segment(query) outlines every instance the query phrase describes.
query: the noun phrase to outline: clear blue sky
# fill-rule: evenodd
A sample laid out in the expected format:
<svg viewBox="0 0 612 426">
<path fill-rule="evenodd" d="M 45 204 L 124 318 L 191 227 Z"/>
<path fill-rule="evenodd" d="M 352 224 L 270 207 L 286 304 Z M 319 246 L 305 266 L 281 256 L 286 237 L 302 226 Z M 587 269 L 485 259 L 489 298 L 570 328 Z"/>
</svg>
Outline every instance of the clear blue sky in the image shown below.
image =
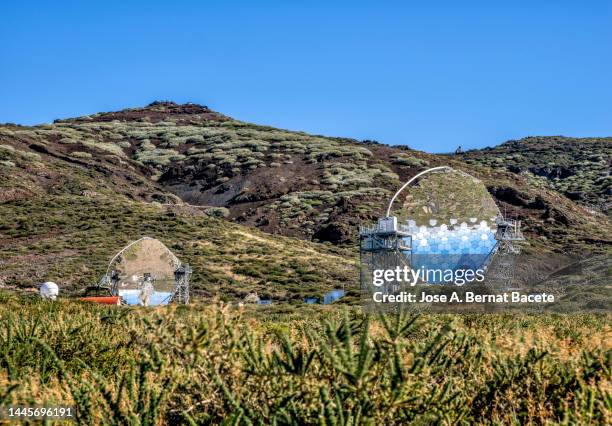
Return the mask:
<svg viewBox="0 0 612 426">
<path fill-rule="evenodd" d="M 158 99 L 200 103 L 241 120 L 321 134 L 373 139 L 390 144 L 404 144 L 431 152 L 449 151 L 457 146 L 482 147 L 529 135 L 612 136 L 612 1 L 466 1 L 431 2 L 354 1 L 338 2 L 236 1 L 4 1 L 0 2 L 0 122 L 43 123 L 58 118 L 144 105 Z"/>
</svg>

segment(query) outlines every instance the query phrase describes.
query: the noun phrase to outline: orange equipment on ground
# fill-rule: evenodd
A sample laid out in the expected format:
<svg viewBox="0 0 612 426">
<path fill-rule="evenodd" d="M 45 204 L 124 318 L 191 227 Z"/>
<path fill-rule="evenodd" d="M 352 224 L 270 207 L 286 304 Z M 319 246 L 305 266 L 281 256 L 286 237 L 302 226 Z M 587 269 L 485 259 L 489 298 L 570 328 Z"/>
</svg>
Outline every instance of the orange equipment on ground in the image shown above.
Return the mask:
<svg viewBox="0 0 612 426">
<path fill-rule="evenodd" d="M 121 297 L 119 296 L 101 296 L 97 297 L 83 297 L 78 300 L 108 305 L 117 305 L 117 306 L 121 304 Z"/>
</svg>

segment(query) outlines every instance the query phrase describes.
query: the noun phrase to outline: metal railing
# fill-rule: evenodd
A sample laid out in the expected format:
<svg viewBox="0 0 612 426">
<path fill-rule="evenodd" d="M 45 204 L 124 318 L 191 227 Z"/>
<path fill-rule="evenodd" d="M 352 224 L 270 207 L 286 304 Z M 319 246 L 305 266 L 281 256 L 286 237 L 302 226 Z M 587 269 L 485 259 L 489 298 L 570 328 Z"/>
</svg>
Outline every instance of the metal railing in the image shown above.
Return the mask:
<svg viewBox="0 0 612 426">
<path fill-rule="evenodd" d="M 410 234 L 410 227 L 406 225 L 402 224 L 397 225 L 398 229 L 395 231 L 390 231 L 384 227 L 379 225 L 380 224 L 376 223 L 371 225 L 359 225 L 359 235 L 384 234 L 395 233 L 397 232 L 405 234 Z"/>
</svg>

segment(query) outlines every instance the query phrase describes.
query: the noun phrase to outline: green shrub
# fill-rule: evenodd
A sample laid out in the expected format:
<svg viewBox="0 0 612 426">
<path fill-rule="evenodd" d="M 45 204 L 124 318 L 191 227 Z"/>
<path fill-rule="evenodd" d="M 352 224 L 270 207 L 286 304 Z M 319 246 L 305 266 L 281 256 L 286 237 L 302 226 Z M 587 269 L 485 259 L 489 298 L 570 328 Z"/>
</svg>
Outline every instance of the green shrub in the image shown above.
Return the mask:
<svg viewBox="0 0 612 426">
<path fill-rule="evenodd" d="M 228 209 L 224 207 L 212 207 L 205 210 L 206 214 L 207 214 L 213 217 L 224 218 L 228 217 L 230 213 Z"/>
<path fill-rule="evenodd" d="M 75 151 L 70 154 L 73 157 L 87 159 L 92 158 L 92 154 L 91 154 L 87 152 Z"/>
<path fill-rule="evenodd" d="M 609 321 L 606 317 L 581 316 L 577 317 L 470 315 L 455 317 L 407 314 L 368 316 L 356 309 L 302 305 L 301 297 L 322 294 L 317 291 L 304 291 L 288 282 L 284 286 L 297 297 L 293 304 L 233 308 L 197 304 L 185 307 L 171 306 L 154 310 L 108 307 L 63 301 L 47 303 L 31 298 L 2 295 L 0 309 L 4 326 L 0 331 L 0 341 L 4 349 L 0 370 L 5 383 L 4 402 L 24 406 L 52 394 L 52 402 L 76 405 L 77 423 L 81 424 L 379 424 L 392 425 L 415 424 L 607 424 L 611 360 L 610 350 L 581 339 L 590 335 L 604 341 Z M 242 263 L 233 274 L 258 282 L 271 270 L 282 280 L 285 264 Z M 315 268 L 298 268 L 295 275 L 318 280 Z M 242 298 L 251 290 L 236 290 L 236 296 Z M 257 292 L 267 296 L 263 283 Z"/>
</svg>

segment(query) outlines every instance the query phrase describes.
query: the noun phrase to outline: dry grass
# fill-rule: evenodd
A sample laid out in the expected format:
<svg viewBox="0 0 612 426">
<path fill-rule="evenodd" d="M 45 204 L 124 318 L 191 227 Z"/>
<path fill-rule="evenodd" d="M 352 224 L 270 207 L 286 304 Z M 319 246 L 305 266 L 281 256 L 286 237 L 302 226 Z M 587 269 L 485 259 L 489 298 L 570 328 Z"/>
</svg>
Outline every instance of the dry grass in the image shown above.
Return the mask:
<svg viewBox="0 0 612 426">
<path fill-rule="evenodd" d="M 48 303 L 2 294 L 0 317 L 5 326 L 0 333 L 0 386 L 5 404 L 76 404 L 82 423 L 107 424 L 245 423 L 320 424 L 352 422 L 363 424 L 439 423 L 444 424 L 492 423 L 541 424 L 555 423 L 610 424 L 611 318 L 594 316 L 514 316 L 502 315 L 365 317 L 357 310 L 310 306 L 287 310 L 284 306 L 235 309 L 217 305 L 145 309 L 95 306 L 67 301 Z"/>
</svg>

